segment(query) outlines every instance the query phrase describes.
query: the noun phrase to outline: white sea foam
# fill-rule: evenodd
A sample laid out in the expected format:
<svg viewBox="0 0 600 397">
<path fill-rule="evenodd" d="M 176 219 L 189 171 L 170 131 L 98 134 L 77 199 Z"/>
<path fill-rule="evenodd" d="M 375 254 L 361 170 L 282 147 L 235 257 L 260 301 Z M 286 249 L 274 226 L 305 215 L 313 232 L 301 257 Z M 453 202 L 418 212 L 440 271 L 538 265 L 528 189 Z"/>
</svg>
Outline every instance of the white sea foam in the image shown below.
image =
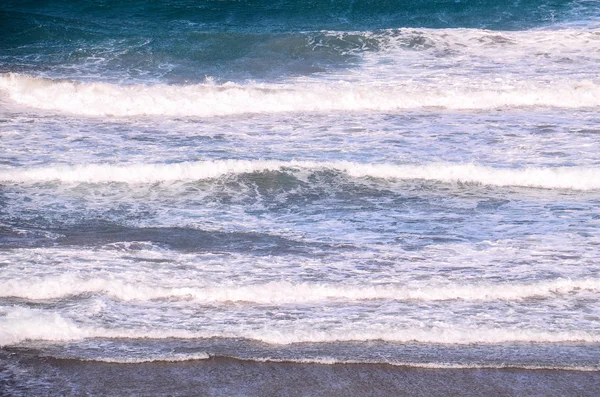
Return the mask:
<svg viewBox="0 0 600 397">
<path fill-rule="evenodd" d="M 501 57 L 519 50 L 530 57 L 551 54 L 586 54 L 591 57 L 600 57 L 599 53 L 589 53 L 589 49 L 600 50 L 600 36 L 597 30 L 591 29 L 576 29 L 572 28 L 560 29 L 537 29 L 510 31 L 500 31 L 462 28 L 444 29 L 421 29 L 404 28 L 384 31 L 378 35 L 385 37 L 389 37 L 390 47 L 406 47 L 406 39 L 421 38 L 429 39 L 428 43 L 440 43 L 453 48 L 467 52 L 473 51 L 476 55 L 482 51 L 494 52 Z M 498 54 L 497 48 L 502 48 L 504 53 Z"/>
<path fill-rule="evenodd" d="M 331 170 L 345 173 L 350 176 L 359 178 L 367 177 L 406 180 L 419 179 L 449 183 L 459 182 L 498 186 L 514 186 L 535 187 L 551 189 L 564 189 L 585 190 L 600 189 L 600 169 L 592 167 L 558 167 L 550 168 L 536 167 L 516 169 L 501 169 L 472 164 L 460 164 L 438 163 L 423 165 L 369 164 L 345 162 L 220 160 L 166 164 L 135 164 L 115 165 L 105 164 L 4 169 L 0 171 L 0 181 L 30 183 L 57 181 L 68 183 L 98 183 L 117 182 L 138 184 L 143 183 L 210 179 L 229 174 L 239 174 L 268 171 Z"/>
<path fill-rule="evenodd" d="M 57 313 L 22 307 L 13 307 L 9 308 L 0 309 L 0 346 L 15 344 L 27 340 L 38 340 L 65 341 L 84 338 L 90 336 L 89 332 L 81 328 L 71 320 L 64 317 Z"/>
<path fill-rule="evenodd" d="M 528 66 L 538 65 L 543 66 L 546 72 L 550 70 L 560 72 L 565 62 L 569 63 L 571 70 L 575 70 L 584 65 L 591 65 L 600 59 L 600 36 L 596 30 L 590 29 L 534 29 L 522 31 L 496 31 L 460 28 L 448 29 L 425 29 L 404 28 L 370 32 L 328 32 L 328 35 L 344 40 L 346 36 L 359 35 L 377 42 L 379 51 L 371 53 L 369 58 L 377 58 L 383 55 L 395 55 L 400 59 L 422 59 L 428 55 L 436 56 L 436 63 L 445 62 L 450 63 L 454 61 L 456 66 L 464 69 L 477 68 L 482 63 L 488 65 L 501 65 L 498 70 L 509 68 L 520 70 L 525 74 L 540 73 L 535 70 L 528 70 Z M 469 58 L 471 62 L 465 63 L 465 57 Z"/>
<path fill-rule="evenodd" d="M 479 301 L 508 300 L 520 300 L 534 297 L 541 298 L 561 296 L 582 290 L 600 292 L 600 279 L 583 279 L 579 280 L 561 279 L 527 283 L 475 284 L 452 284 L 435 286 L 411 287 L 407 285 L 341 285 L 321 283 L 293 283 L 280 281 L 253 285 L 237 285 L 207 288 L 197 287 L 182 287 L 174 288 L 146 285 L 139 283 L 99 278 L 85 279 L 72 275 L 62 275 L 33 279 L 0 281 L 0 297 L 16 297 L 35 300 L 54 299 L 87 293 L 96 294 L 106 294 L 124 301 L 144 301 L 160 299 L 177 299 L 192 300 L 205 303 L 232 302 L 249 302 L 263 304 L 301 303 L 340 300 L 360 301 L 365 300 L 412 300 L 429 301 L 452 300 Z"/>
<path fill-rule="evenodd" d="M 356 84 L 345 82 L 300 82 L 285 85 L 251 84 L 243 85 L 228 83 L 222 85 L 200 84 L 183 86 L 167 85 L 136 85 L 122 86 L 100 82 L 86 83 L 63 80 L 52 80 L 11 73 L 0 75 L 0 87 L 14 102 L 31 107 L 90 116 L 137 116 L 141 115 L 212 116 L 252 113 L 349 111 L 371 110 L 384 111 L 433 107 L 452 109 L 490 109 L 506 107 L 527 107 L 534 106 L 572 108 L 600 106 L 600 85 L 590 81 L 566 81 L 548 86 L 548 83 L 523 82 L 519 84 L 459 82 L 455 84 L 442 84 L 435 82 L 425 86 L 408 82 L 396 85 Z"/>
<path fill-rule="evenodd" d="M 550 343 L 581 342 L 600 343 L 600 334 L 592 332 L 575 330 L 567 331 L 548 331 L 537 329 L 491 328 L 482 327 L 478 328 L 449 327 L 392 329 L 381 325 L 364 326 L 361 330 L 344 327 L 340 329 L 332 330 L 297 329 L 281 329 L 240 332 L 238 337 L 251 339 L 273 344 L 316 343 L 328 343 L 346 341 L 371 341 L 375 340 L 404 343 L 408 342 L 450 344 L 494 344 L 516 342 Z M 211 336 L 222 337 L 222 335 L 215 334 Z"/>
</svg>

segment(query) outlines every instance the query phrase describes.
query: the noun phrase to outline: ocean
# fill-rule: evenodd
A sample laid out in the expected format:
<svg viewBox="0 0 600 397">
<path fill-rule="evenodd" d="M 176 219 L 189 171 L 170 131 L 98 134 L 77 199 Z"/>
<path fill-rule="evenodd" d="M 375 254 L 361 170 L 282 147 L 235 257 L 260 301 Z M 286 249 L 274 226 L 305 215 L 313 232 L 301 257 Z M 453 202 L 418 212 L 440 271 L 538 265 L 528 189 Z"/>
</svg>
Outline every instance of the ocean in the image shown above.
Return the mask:
<svg viewBox="0 0 600 397">
<path fill-rule="evenodd" d="M 596 0 L 339 0 L 3 1 L 0 5 L 0 396 L 283 395 L 375 396 L 492 395 L 600 395 L 600 2 Z"/>
</svg>

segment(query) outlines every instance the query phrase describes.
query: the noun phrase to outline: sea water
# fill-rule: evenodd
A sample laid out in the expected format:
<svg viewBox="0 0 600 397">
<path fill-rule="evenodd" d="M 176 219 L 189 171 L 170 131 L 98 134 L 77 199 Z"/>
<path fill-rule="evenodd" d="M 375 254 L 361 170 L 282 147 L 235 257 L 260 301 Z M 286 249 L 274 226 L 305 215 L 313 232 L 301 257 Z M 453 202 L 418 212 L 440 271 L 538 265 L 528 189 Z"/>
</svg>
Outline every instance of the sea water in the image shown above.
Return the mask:
<svg viewBox="0 0 600 397">
<path fill-rule="evenodd" d="M 38 376 L 26 371 L 23 357 L 113 363 L 194 361 L 223 356 L 257 362 L 387 364 L 413 368 L 507 368 L 600 371 L 600 3 L 596 1 L 467 1 L 425 0 L 368 2 L 363 0 L 203 1 L 139 1 L 119 2 L 3 1 L 0 8 L 0 353 L 5 361 L 3 385 L 14 394 L 45 390 Z"/>
</svg>

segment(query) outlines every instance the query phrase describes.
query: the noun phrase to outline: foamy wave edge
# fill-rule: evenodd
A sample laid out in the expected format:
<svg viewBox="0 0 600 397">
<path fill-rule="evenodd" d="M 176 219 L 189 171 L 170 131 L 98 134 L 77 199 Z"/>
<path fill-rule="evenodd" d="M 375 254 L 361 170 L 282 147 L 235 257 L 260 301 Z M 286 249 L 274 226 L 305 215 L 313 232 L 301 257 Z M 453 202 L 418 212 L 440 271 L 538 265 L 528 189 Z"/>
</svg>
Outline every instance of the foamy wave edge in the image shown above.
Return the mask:
<svg viewBox="0 0 600 397">
<path fill-rule="evenodd" d="M 404 361 L 376 361 L 344 360 L 333 357 L 323 357 L 290 359 L 266 358 L 253 358 L 249 359 L 234 357 L 231 358 L 242 361 L 268 362 L 281 363 L 316 364 L 326 365 L 349 364 L 363 365 L 364 364 L 379 365 L 383 364 L 401 367 L 431 369 L 514 369 L 537 370 L 563 370 L 587 372 L 592 372 L 600 370 L 600 366 L 561 366 L 539 365 L 517 364 L 507 363 L 509 364 L 496 364 L 468 363 L 464 364 L 456 363 L 432 362 L 427 363 Z"/>
<path fill-rule="evenodd" d="M 440 108 L 461 110 L 476 109 L 493 109 L 507 107 L 532 107 L 587 108 L 600 106 L 600 85 L 590 80 L 563 82 L 552 85 L 530 82 L 521 82 L 516 85 L 500 84 L 475 88 L 474 84 L 444 85 L 435 84 L 423 86 L 411 83 L 382 86 L 374 83 L 364 84 L 309 82 L 298 82 L 294 84 L 243 84 L 227 83 L 219 85 L 211 84 L 178 85 L 120 85 L 98 82 L 78 82 L 67 80 L 55 80 L 14 73 L 0 74 L 0 88 L 14 102 L 30 107 L 88 116 L 189 116 L 206 117 L 253 113 L 350 111 L 392 111 L 405 109 Z"/>
<path fill-rule="evenodd" d="M 134 358 L 124 357 L 105 357 L 83 358 L 72 358 L 79 361 L 126 364 L 130 364 L 164 362 L 179 362 L 203 360 L 223 358 L 244 362 L 254 363 L 283 363 L 329 365 L 389 365 L 397 367 L 432 369 L 512 369 L 537 370 L 564 370 L 569 371 L 592 372 L 600 370 L 600 366 L 568 366 L 536 365 L 512 363 L 489 364 L 481 363 L 467 363 L 425 362 L 397 361 L 392 360 L 386 361 L 362 360 L 346 360 L 333 357 L 287 358 L 261 357 L 243 357 L 223 355 L 216 355 L 204 353 L 197 353 L 195 354 L 183 354 Z"/>
<path fill-rule="evenodd" d="M 344 173 L 351 177 L 358 178 L 370 177 L 374 178 L 404 180 L 425 180 L 449 183 L 471 183 L 494 186 L 515 186 L 557 189 L 589 190 L 600 189 L 600 169 L 593 167 L 534 167 L 515 169 L 495 168 L 473 164 L 437 163 L 422 165 L 369 164 L 348 162 L 286 161 L 262 160 L 216 160 L 166 164 L 100 164 L 30 168 L 13 168 L 0 170 L 0 181 L 18 183 L 60 182 L 65 183 L 108 183 L 113 182 L 135 184 L 213 179 L 226 175 L 273 171 L 288 172 L 329 170 Z"/>
<path fill-rule="evenodd" d="M 126 364 L 150 363 L 159 362 L 179 362 L 203 360 L 208 360 L 211 356 L 207 353 L 201 352 L 202 353 L 184 354 L 173 354 L 142 357 L 105 357 L 83 358 L 85 359 L 74 358 L 81 361 Z"/>
</svg>

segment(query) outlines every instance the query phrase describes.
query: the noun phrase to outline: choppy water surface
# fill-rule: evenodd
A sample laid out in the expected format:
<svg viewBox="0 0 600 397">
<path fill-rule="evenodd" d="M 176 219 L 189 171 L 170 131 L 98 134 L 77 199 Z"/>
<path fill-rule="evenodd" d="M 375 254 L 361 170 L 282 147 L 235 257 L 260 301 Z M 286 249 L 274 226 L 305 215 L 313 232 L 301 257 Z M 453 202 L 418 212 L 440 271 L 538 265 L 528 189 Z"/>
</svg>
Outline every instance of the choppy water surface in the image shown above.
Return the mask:
<svg viewBox="0 0 600 397">
<path fill-rule="evenodd" d="M 198 360 L 222 355 L 259 362 L 380 363 L 422 368 L 509 368 L 600 370 L 600 36 L 599 3 L 594 1 L 465 4 L 433 0 L 367 7 L 365 2 L 262 2 L 130 2 L 123 4 L 2 3 L 0 12 L 0 112 L 0 344 L 7 358 L 17 350 L 40 357 L 121 363 Z"/>
</svg>

